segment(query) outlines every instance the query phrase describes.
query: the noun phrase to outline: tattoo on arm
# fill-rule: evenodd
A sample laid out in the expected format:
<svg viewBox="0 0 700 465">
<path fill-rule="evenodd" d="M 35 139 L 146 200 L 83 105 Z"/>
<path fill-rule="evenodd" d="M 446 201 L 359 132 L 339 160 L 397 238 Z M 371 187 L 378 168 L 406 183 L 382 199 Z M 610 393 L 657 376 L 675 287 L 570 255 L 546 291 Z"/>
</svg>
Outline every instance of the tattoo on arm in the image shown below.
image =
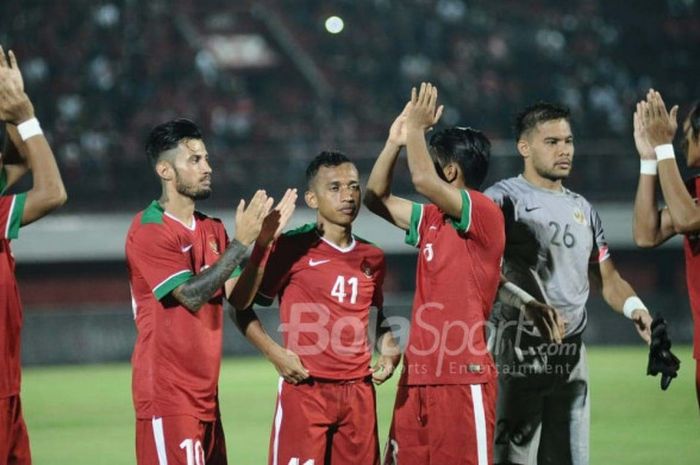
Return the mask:
<svg viewBox="0 0 700 465">
<path fill-rule="evenodd" d="M 228 280 L 235 269 L 241 262 L 245 254 L 247 247 L 234 239 L 229 245 L 218 261 L 213 265 L 202 272 L 196 275 L 174 290 L 172 294 L 180 303 L 191 311 L 195 312 L 214 295 L 215 292 L 223 287 L 224 283 Z"/>
</svg>

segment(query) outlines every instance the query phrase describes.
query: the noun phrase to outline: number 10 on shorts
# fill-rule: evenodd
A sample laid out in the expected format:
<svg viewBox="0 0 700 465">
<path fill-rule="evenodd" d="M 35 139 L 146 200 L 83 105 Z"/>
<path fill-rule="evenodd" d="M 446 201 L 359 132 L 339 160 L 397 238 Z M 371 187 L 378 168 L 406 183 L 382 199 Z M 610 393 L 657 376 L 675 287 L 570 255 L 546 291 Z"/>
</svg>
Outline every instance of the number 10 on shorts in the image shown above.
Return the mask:
<svg viewBox="0 0 700 465">
<path fill-rule="evenodd" d="M 301 464 L 300 459 L 301 458 L 296 457 L 292 457 L 294 458 L 291 458 L 288 464 L 289 465 L 315 465 L 315 461 L 314 459 L 310 459 Z"/>
<path fill-rule="evenodd" d="M 201 442 L 198 439 L 196 442 L 191 439 L 186 439 L 180 444 L 179 448 L 184 449 L 187 459 L 187 465 L 205 465 L 204 453 Z"/>
</svg>

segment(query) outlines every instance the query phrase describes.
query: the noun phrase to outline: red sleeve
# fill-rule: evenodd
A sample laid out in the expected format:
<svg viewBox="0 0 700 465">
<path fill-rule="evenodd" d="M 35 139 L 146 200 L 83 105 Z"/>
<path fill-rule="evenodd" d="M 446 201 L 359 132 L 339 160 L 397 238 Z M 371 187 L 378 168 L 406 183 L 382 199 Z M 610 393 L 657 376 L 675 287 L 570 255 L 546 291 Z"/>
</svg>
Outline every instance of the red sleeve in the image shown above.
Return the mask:
<svg viewBox="0 0 700 465">
<path fill-rule="evenodd" d="M 159 300 L 166 296 L 176 288 L 188 280 L 194 275 L 188 253 L 182 251 L 178 243 L 173 236 L 157 225 L 149 224 L 137 228 L 131 236 L 127 245 L 127 259 L 133 267 L 137 268 L 146 281 L 155 296 Z"/>
<path fill-rule="evenodd" d="M 411 218 L 408 231 L 406 231 L 405 242 L 406 243 L 415 247 L 420 248 L 422 239 L 425 235 L 425 232 L 429 225 L 433 224 L 436 214 L 441 219 L 442 215 L 436 205 L 428 204 L 413 203 Z"/>
<path fill-rule="evenodd" d="M 271 305 L 275 297 L 285 285 L 289 278 L 290 270 L 294 262 L 294 258 L 291 252 L 291 242 L 284 235 L 275 242 L 266 266 L 261 284 L 255 299 L 255 303 L 259 305 L 266 306 Z"/>
<path fill-rule="evenodd" d="M 503 214 L 501 210 L 493 200 L 479 192 L 475 191 L 469 191 L 471 216 L 467 231 L 474 238 L 484 243 L 488 242 L 490 238 L 497 236 L 493 232 L 505 232 L 505 226 Z"/>
<path fill-rule="evenodd" d="M 15 195 L 6 195 L 0 196 L 0 239 L 16 239 L 18 236 L 26 198 L 26 193 Z"/>
</svg>

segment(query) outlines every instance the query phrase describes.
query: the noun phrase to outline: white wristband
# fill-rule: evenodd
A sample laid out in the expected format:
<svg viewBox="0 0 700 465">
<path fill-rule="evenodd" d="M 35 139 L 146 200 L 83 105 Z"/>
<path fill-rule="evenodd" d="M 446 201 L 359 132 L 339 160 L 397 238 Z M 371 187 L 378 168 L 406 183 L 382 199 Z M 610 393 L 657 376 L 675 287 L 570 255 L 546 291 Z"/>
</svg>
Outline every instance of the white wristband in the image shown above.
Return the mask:
<svg viewBox="0 0 700 465">
<path fill-rule="evenodd" d="M 526 304 L 534 300 L 534 297 L 516 285 L 511 282 L 507 282 L 501 286 L 498 293 L 499 300 L 513 307 L 518 308 L 522 311 L 524 310 Z"/>
<path fill-rule="evenodd" d="M 675 155 L 674 150 L 672 144 L 665 144 L 654 147 L 656 155 L 658 161 L 669 159 L 675 159 Z"/>
<path fill-rule="evenodd" d="M 640 174 L 651 175 L 657 175 L 657 164 L 658 164 L 657 160 L 641 160 L 640 169 Z"/>
<path fill-rule="evenodd" d="M 30 138 L 34 136 L 44 134 L 40 126 L 39 122 L 35 116 L 17 126 L 17 130 L 22 140 L 22 141 L 26 141 Z"/>
<path fill-rule="evenodd" d="M 632 315 L 633 311 L 638 309 L 642 309 L 648 312 L 647 308 L 641 300 L 636 296 L 629 296 L 626 300 L 623 306 L 623 313 L 627 318 L 632 319 Z"/>
</svg>

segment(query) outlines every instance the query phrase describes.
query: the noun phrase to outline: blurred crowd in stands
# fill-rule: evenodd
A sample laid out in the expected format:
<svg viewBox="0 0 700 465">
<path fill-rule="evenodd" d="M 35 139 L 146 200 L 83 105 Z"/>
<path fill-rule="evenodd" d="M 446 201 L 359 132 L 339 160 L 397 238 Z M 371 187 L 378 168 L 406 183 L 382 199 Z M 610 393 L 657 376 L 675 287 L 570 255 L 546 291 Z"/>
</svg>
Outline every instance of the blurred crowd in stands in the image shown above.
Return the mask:
<svg viewBox="0 0 700 465">
<path fill-rule="evenodd" d="M 4 3 L 0 23 L 0 44 L 15 50 L 41 122 L 57 154 L 71 199 L 66 211 L 133 209 L 143 206 L 159 191 L 143 152 L 143 141 L 151 126 L 176 116 L 189 116 L 203 127 L 215 170 L 215 192 L 210 205 L 230 206 L 257 186 L 301 186 L 303 167 L 321 146 L 344 149 L 356 158 L 370 159 L 381 144 L 391 120 L 403 106 L 411 86 L 425 79 L 436 83 L 446 107 L 443 123 L 481 127 L 490 138 L 510 141 L 512 114 L 525 105 L 541 99 L 563 102 L 572 108 L 575 134 L 579 141 L 609 143 L 612 158 L 620 146 L 631 149 L 631 113 L 634 104 L 650 86 L 660 89 L 670 103 L 686 103 L 700 96 L 700 61 L 696 60 L 700 41 L 700 0 L 638 0 L 634 2 L 595 0 L 270 0 L 257 2 L 250 0 L 98 0 L 26 0 Z M 212 37 L 229 37 L 242 34 L 259 39 L 257 53 L 269 51 L 275 60 L 255 66 L 236 66 L 219 58 L 210 46 Z M 323 23 L 330 14 L 342 17 L 346 28 L 339 34 L 328 34 Z M 586 177 L 575 185 L 586 186 L 601 173 L 594 168 L 581 171 Z M 626 156 L 636 167 L 636 157 L 631 153 Z M 593 197 L 605 200 L 605 192 Z"/>
</svg>

